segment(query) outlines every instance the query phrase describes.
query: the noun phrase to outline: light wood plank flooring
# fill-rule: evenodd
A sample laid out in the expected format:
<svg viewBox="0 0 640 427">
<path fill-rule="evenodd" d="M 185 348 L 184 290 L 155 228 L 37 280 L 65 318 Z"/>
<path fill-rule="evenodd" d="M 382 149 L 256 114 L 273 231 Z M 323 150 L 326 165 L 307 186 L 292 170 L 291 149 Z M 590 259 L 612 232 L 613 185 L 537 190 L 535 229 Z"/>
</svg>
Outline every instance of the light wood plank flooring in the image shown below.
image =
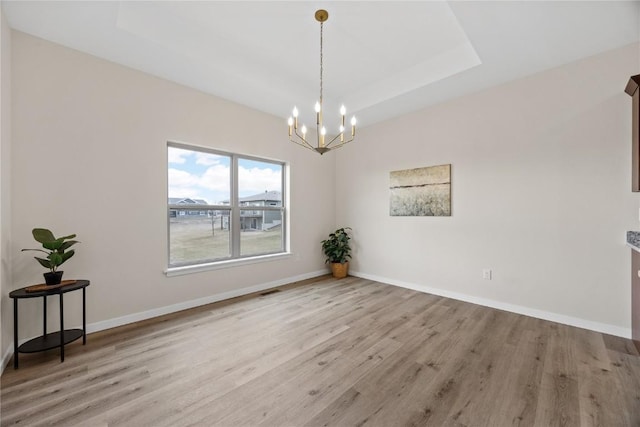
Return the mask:
<svg viewBox="0 0 640 427">
<path fill-rule="evenodd" d="M 86 347 L 77 342 L 68 347 L 65 363 L 60 364 L 57 351 L 21 356 L 19 371 L 8 366 L 1 379 L 1 425 L 172 426 L 589 426 L 640 426 L 640 359 L 631 341 L 571 327 L 356 278 L 337 280 L 326 277 L 287 286 L 272 294 L 243 297 L 89 335 Z"/>
</svg>

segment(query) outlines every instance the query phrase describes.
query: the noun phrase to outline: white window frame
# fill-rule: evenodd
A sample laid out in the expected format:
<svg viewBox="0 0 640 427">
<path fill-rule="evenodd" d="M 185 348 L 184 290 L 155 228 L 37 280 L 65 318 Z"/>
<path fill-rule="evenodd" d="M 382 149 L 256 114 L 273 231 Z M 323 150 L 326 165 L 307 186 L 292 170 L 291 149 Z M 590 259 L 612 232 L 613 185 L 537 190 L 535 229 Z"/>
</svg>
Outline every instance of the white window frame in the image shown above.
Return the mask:
<svg viewBox="0 0 640 427">
<path fill-rule="evenodd" d="M 201 152 L 230 157 L 230 193 L 229 204 L 213 205 L 198 205 L 198 210 L 229 211 L 230 227 L 230 256 L 205 262 L 180 265 L 171 265 L 170 258 L 171 244 L 170 227 L 171 211 L 194 210 L 193 206 L 188 207 L 178 204 L 167 204 L 167 268 L 164 273 L 168 276 L 173 276 L 268 261 L 289 257 L 289 215 L 287 191 L 288 164 L 284 161 L 228 152 L 179 142 L 167 141 L 167 151 L 171 147 L 197 152 Z M 282 220 L 281 251 L 247 255 L 241 255 L 241 211 L 246 210 L 248 206 L 241 206 L 239 200 L 239 187 L 238 166 L 240 159 L 274 164 L 281 166 L 281 206 L 252 206 L 252 210 L 280 212 Z M 168 192 L 168 161 L 167 164 L 167 183 L 166 187 Z"/>
</svg>

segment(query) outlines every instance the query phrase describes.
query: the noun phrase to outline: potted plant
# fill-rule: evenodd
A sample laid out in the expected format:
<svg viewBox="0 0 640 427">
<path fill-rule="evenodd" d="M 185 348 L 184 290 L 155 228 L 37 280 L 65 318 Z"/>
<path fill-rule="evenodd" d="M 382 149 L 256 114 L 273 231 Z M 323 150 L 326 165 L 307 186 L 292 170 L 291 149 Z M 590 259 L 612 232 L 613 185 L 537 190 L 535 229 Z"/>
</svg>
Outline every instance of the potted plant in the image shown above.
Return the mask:
<svg viewBox="0 0 640 427">
<path fill-rule="evenodd" d="M 348 272 L 348 259 L 351 258 L 351 248 L 349 243 L 350 239 L 348 232 L 352 228 L 347 227 L 338 229 L 329 235 L 329 238 L 321 242 L 323 251 L 326 258 L 325 263 L 331 263 L 331 267 L 334 278 L 343 278 L 347 276 Z"/>
<path fill-rule="evenodd" d="M 47 254 L 46 258 L 33 257 L 43 266 L 51 271 L 43 274 L 47 285 L 53 285 L 60 284 L 62 279 L 63 272 L 56 269 L 74 255 L 74 250 L 68 250 L 70 247 L 79 242 L 71 239 L 76 238 L 75 234 L 57 238 L 54 235 L 50 230 L 42 228 L 34 228 L 32 231 L 33 236 L 36 241 L 42 244 L 43 249 L 22 249 L 22 251 L 38 251 Z"/>
</svg>

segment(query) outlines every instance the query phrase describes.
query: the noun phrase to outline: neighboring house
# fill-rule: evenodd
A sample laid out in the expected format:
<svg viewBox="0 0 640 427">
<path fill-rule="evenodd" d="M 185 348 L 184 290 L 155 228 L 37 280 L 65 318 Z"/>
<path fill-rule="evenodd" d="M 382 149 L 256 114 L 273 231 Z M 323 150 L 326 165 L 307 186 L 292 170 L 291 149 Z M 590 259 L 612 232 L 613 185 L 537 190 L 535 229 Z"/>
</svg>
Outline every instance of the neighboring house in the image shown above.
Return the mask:
<svg viewBox="0 0 640 427">
<path fill-rule="evenodd" d="M 200 205 L 205 205 L 209 204 L 204 200 L 202 199 L 180 198 L 169 198 L 168 201 L 169 205 L 182 205 L 188 207 L 194 206 L 194 209 L 195 210 L 184 210 L 170 209 L 170 217 L 173 218 L 180 216 L 207 216 L 207 210 L 201 210 L 195 209 Z"/>
<path fill-rule="evenodd" d="M 241 230 L 267 230 L 281 225 L 281 211 L 277 210 L 271 211 L 272 210 L 250 209 L 253 207 L 261 207 L 265 206 L 272 207 L 282 207 L 282 194 L 278 191 L 266 191 L 263 193 L 239 198 L 239 204 L 241 208 L 240 214 Z M 223 224 L 228 220 L 228 211 L 222 211 L 223 219 Z M 229 205 L 228 200 L 220 203 Z"/>
</svg>

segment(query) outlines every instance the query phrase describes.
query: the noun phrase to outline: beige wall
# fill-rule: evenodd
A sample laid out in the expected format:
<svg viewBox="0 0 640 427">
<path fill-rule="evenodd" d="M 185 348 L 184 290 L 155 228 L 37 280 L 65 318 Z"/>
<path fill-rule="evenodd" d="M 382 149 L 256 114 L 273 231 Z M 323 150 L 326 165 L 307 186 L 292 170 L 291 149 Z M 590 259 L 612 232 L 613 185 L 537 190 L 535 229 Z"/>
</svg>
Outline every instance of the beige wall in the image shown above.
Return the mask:
<svg viewBox="0 0 640 427">
<path fill-rule="evenodd" d="M 324 269 L 318 243 L 336 225 L 354 227 L 355 249 L 353 268 L 356 274 L 628 336 L 630 321 L 629 251 L 623 242 L 626 229 L 637 229 L 638 195 L 630 193 L 630 99 L 622 92 L 629 75 L 639 73 L 638 45 L 613 51 L 361 130 L 358 142 L 321 158 L 286 142 L 284 120 L 17 32 L 11 33 L 11 57 L 6 56 L 6 33 L 2 32 L 2 181 L 0 254 L 3 260 L 2 352 L 9 350 L 7 291 L 41 281 L 42 269 L 19 248 L 33 246 L 30 231 L 34 226 L 48 227 L 59 233 L 77 233 L 81 241 L 75 258 L 65 265 L 66 277 L 85 277 L 93 280 L 88 292 L 88 322 L 98 328 L 187 303 L 316 273 Z M 283 260 L 169 278 L 162 273 L 166 266 L 166 140 L 174 140 L 287 161 L 291 166 L 292 257 Z M 452 163 L 453 216 L 449 218 L 393 218 L 388 216 L 389 170 Z M 21 308 L 21 338 L 40 334 L 41 310 L 39 302 L 25 301 Z M 73 307 L 80 295 L 68 296 L 68 324 L 78 324 L 80 317 Z M 11 133 L 5 129 L 6 103 L 12 99 Z M 12 256 L 13 279 L 8 283 L 4 261 Z M 8 140 L 12 142 L 10 176 L 5 167 Z M 11 58 L 12 86 L 7 89 L 5 67 Z M 481 280 L 482 268 L 493 269 L 492 281 Z M 5 212 L 11 195 L 11 212 Z"/>
<path fill-rule="evenodd" d="M 88 289 L 88 322 L 98 328 L 133 319 L 139 313 L 156 313 L 164 307 L 177 307 L 186 302 L 205 299 L 213 295 L 230 295 L 238 290 L 315 274 L 325 269 L 318 242 L 335 226 L 334 181 L 335 161 L 331 155 L 320 157 L 287 142 L 285 118 L 272 116 L 18 32 L 13 32 L 13 220 L 14 288 L 41 282 L 43 270 L 29 255 L 19 253 L 20 248 L 32 247 L 31 229 L 39 225 L 60 234 L 77 233 L 79 241 L 75 257 L 64 266 L 66 278 L 89 278 L 92 284 Z M 287 259 L 168 278 L 162 272 L 167 266 L 167 171 L 166 148 L 167 139 L 230 151 L 283 160 L 291 165 L 291 257 Z M 21 337 L 35 336 L 40 332 L 41 307 L 39 302 L 25 301 L 21 308 Z M 65 300 L 70 323 L 79 322 L 79 311 L 73 309 L 81 295 L 70 294 Z"/>
<path fill-rule="evenodd" d="M 12 339 L 13 311 L 8 294 L 11 288 L 12 253 L 11 246 L 11 118 L 11 31 L 0 8 L 0 325 L 0 342 L 2 346 L 0 350 L 0 358 L 4 356 L 7 349 L 11 348 Z"/>
<path fill-rule="evenodd" d="M 630 193 L 631 101 L 623 91 L 630 75 L 640 72 L 639 44 L 608 52 L 361 130 L 359 142 L 342 150 L 337 157 L 337 225 L 353 227 L 356 248 L 352 270 L 363 276 L 542 317 L 628 336 L 630 332 L 630 250 L 625 245 L 625 231 L 638 229 L 638 194 Z M 448 163 L 452 164 L 452 217 L 389 217 L 389 171 Z M 482 280 L 482 269 L 493 269 L 493 280 Z"/>
</svg>

